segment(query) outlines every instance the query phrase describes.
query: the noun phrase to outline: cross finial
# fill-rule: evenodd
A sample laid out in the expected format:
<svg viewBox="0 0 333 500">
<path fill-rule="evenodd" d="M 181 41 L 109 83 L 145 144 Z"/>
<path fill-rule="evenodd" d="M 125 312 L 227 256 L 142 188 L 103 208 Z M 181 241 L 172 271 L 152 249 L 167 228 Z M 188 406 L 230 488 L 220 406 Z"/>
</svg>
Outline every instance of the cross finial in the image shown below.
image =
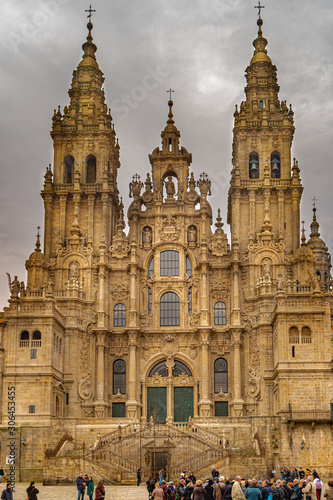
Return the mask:
<svg viewBox="0 0 333 500">
<path fill-rule="evenodd" d="M 85 12 L 89 12 L 88 16 L 86 17 L 89 18 L 89 22 L 91 22 L 91 18 L 94 12 L 96 12 L 96 10 L 94 10 L 91 8 L 91 4 L 90 3 L 89 9 L 85 10 Z"/>
<path fill-rule="evenodd" d="M 312 199 L 313 204 L 312 202 L 313 208 L 315 211 L 316 209 L 316 201 L 318 201 L 315 196 L 315 194 Z"/>
<path fill-rule="evenodd" d="M 265 6 L 262 6 L 260 2 L 260 0 L 258 0 L 258 5 L 253 7 L 258 9 L 258 18 L 261 19 L 261 11 L 264 7 L 265 9 Z"/>
<path fill-rule="evenodd" d="M 170 89 L 166 91 L 170 94 L 170 101 L 171 99 L 171 93 L 175 91 L 170 88 Z"/>
</svg>

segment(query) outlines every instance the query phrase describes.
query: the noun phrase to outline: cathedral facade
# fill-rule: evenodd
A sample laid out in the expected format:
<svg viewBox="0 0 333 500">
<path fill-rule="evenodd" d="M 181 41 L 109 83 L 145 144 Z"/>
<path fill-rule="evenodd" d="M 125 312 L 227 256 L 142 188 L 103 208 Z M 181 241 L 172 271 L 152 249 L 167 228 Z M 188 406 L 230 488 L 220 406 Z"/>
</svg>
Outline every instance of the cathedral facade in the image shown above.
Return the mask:
<svg viewBox="0 0 333 500">
<path fill-rule="evenodd" d="M 233 455 L 243 449 L 246 456 L 262 457 L 267 465 L 312 465 L 323 471 L 332 471 L 332 420 L 333 410 L 331 258 L 320 235 L 315 208 L 309 241 L 300 227 L 300 202 L 303 191 L 298 163 L 291 155 L 294 127 L 292 107 L 279 100 L 276 68 L 268 55 L 260 17 L 254 53 L 246 72 L 245 99 L 234 112 L 233 151 L 227 215 L 231 238 L 224 233 L 220 210 L 214 219 L 208 196 L 214 188 L 205 171 L 196 178 L 191 170 L 192 156 L 180 143 L 180 132 L 175 125 L 172 99 L 168 102 L 169 111 L 160 146 L 149 155 L 150 168 L 144 181 L 136 174 L 130 182 L 130 204 L 127 214 L 129 232 L 125 234 L 125 215 L 117 184 L 118 171 L 122 175 L 115 129 L 102 87 L 104 79 L 96 59 L 90 22 L 81 63 L 73 73 L 69 105 L 54 112 L 51 135 L 54 147 L 54 165 L 47 168 L 42 194 L 45 209 L 44 248 L 38 235 L 35 249 L 26 262 L 27 284 L 14 280 L 2 327 L 2 425 L 5 430 L 8 419 L 8 387 L 14 387 L 16 424 L 20 434 L 20 468 L 44 469 L 46 457 L 59 457 L 59 450 L 71 441 L 73 454 L 90 446 L 96 454 L 104 436 L 124 433 L 159 425 L 170 432 L 189 432 L 197 436 L 205 434 L 210 443 L 219 438 L 220 455 L 210 455 L 229 468 Z M 152 468 L 147 437 L 145 454 L 146 466 Z M 127 468 L 119 461 L 118 472 Z M 199 470 L 203 463 L 191 466 Z M 113 448 L 113 458 L 120 452 Z"/>
</svg>

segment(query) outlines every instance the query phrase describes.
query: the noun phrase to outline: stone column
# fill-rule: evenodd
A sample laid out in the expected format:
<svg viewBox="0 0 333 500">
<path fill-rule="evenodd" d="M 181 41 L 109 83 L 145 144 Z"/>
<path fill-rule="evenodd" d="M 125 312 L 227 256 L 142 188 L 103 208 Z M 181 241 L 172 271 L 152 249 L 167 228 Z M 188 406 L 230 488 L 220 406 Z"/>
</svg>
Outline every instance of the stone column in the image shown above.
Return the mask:
<svg viewBox="0 0 333 500">
<path fill-rule="evenodd" d="M 103 193 L 101 199 L 102 197 L 102 216 L 103 224 L 102 228 L 108 247 L 110 244 L 110 240 L 109 231 L 110 221 L 109 212 L 110 214 L 109 205 L 109 197 L 107 193 Z"/>
<path fill-rule="evenodd" d="M 255 191 L 250 189 L 249 194 L 249 228 L 250 232 L 254 235 L 256 231 L 255 224 Z"/>
<path fill-rule="evenodd" d="M 294 253 L 299 246 L 300 242 L 300 226 L 299 203 L 299 194 L 298 189 L 293 189 L 292 192 L 292 221 L 293 225 L 292 236 L 292 242 Z"/>
<path fill-rule="evenodd" d="M 53 194 L 47 194 L 44 198 L 45 215 L 44 230 L 44 254 L 48 257 L 50 256 L 52 249 L 51 247 L 52 243 L 52 226 L 53 204 Z"/>
<path fill-rule="evenodd" d="M 147 422 L 147 385 L 146 381 L 142 381 L 141 383 L 142 391 L 142 410 L 141 421 L 143 422 Z"/>
<path fill-rule="evenodd" d="M 284 194 L 283 190 L 278 190 L 278 209 L 279 229 L 279 236 L 282 235 L 284 236 L 285 232 L 284 225 L 285 220 L 284 211 Z"/>
<path fill-rule="evenodd" d="M 104 332 L 98 332 L 96 341 L 97 343 L 97 368 L 96 391 L 96 401 L 94 402 L 95 412 L 96 417 L 104 417 L 107 405 L 105 401 L 105 351 L 107 334 L 103 331 Z"/>
<path fill-rule="evenodd" d="M 194 418 L 197 417 L 198 417 L 198 392 L 199 384 L 197 380 L 196 380 L 194 384 L 193 392 L 194 390 L 193 399 L 193 404 L 194 414 L 193 412 Z"/>
<path fill-rule="evenodd" d="M 67 195 L 60 195 L 60 236 L 63 244 L 64 242 L 65 244 L 66 230 L 66 209 Z"/>
<path fill-rule="evenodd" d="M 128 374 L 128 400 L 126 404 L 127 408 L 127 416 L 132 419 L 137 419 L 137 411 L 138 403 L 136 395 L 137 376 L 136 359 L 137 331 L 131 331 L 128 333 L 129 355 L 129 359 L 127 368 Z"/>
<path fill-rule="evenodd" d="M 206 417 L 210 416 L 211 405 L 211 401 L 209 397 L 209 354 L 208 350 L 210 333 L 209 330 L 203 330 L 200 334 L 201 356 L 201 398 L 199 403 L 200 411 L 200 416 Z"/>
<path fill-rule="evenodd" d="M 241 366 L 241 355 L 240 351 L 241 345 L 241 330 L 232 330 L 232 343 L 234 352 L 233 353 L 233 399 L 232 403 L 234 415 L 237 416 L 242 416 L 243 412 L 243 408 L 244 402 L 241 396 L 242 383 Z"/>
<path fill-rule="evenodd" d="M 172 423 L 174 419 L 172 391 L 173 385 L 173 381 L 172 372 L 175 365 L 174 359 L 171 355 L 166 361 L 166 367 L 168 368 L 167 389 L 167 420 L 166 418 L 167 423 Z"/>
<path fill-rule="evenodd" d="M 94 241 L 94 211 L 95 195 L 93 194 L 89 194 L 88 197 L 88 232 L 87 236 L 91 238 L 93 243 Z"/>
</svg>

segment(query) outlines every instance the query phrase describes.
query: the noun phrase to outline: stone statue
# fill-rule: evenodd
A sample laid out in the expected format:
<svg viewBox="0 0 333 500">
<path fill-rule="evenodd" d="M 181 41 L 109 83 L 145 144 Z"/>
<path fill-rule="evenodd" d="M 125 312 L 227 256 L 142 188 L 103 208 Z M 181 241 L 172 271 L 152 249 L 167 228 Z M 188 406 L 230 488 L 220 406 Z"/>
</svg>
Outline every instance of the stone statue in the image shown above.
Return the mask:
<svg viewBox="0 0 333 500">
<path fill-rule="evenodd" d="M 19 294 L 20 288 L 20 283 L 17 276 L 14 276 L 14 279 L 12 283 L 11 284 L 11 297 L 13 298 L 17 298 Z"/>
<path fill-rule="evenodd" d="M 168 197 L 170 196 L 170 197 L 175 195 L 175 187 L 174 183 L 172 179 L 172 176 L 169 176 L 167 181 L 165 181 L 166 192 Z"/>
<path fill-rule="evenodd" d="M 78 266 L 76 262 L 72 262 L 70 265 L 69 270 L 70 275 L 70 279 L 77 279 L 79 277 L 79 273 Z"/>
<path fill-rule="evenodd" d="M 282 293 L 283 291 L 283 284 L 284 280 L 281 274 L 279 274 L 277 279 L 276 281 L 277 293 Z"/>
<path fill-rule="evenodd" d="M 145 227 L 143 230 L 142 236 L 143 244 L 151 244 L 152 242 L 152 231 L 150 227 Z"/>
<path fill-rule="evenodd" d="M 194 226 L 189 226 L 187 231 L 187 235 L 188 243 L 195 243 L 197 240 L 197 228 Z"/>
</svg>

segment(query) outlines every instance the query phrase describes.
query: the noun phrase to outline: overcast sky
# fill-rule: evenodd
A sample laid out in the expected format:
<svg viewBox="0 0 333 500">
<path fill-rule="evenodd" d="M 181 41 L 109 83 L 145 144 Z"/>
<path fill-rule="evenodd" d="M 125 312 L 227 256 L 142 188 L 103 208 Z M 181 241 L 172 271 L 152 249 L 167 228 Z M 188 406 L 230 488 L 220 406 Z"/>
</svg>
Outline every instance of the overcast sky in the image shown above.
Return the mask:
<svg viewBox="0 0 333 500">
<path fill-rule="evenodd" d="M 181 142 L 193 155 L 192 167 L 196 177 L 205 170 L 212 181 L 212 203 L 215 219 L 218 206 L 226 223 L 227 195 L 231 165 L 231 149 L 234 106 L 244 100 L 245 70 L 253 54 L 252 43 L 257 34 L 255 0 L 94 0 L 92 7 L 98 11 L 93 17 L 93 38 L 98 47 L 97 60 L 104 74 L 107 103 L 111 110 L 119 140 L 122 166 L 119 175 L 119 186 L 126 209 L 128 205 L 128 181 L 137 172 L 144 178 L 150 169 L 148 155 L 160 142 L 160 133 L 167 119 L 167 89 L 173 87 L 174 117 L 181 134 Z M 1 147 L 0 218 L 0 309 L 6 305 L 9 294 L 5 272 L 26 281 L 25 262 L 35 245 L 36 226 L 44 224 L 43 204 L 40 195 L 46 166 L 52 162 L 52 142 L 49 134 L 54 107 L 67 105 L 72 72 L 81 60 L 83 43 L 87 34 L 85 9 L 89 7 L 88 0 L 2 0 L 2 29 L 0 48 L 0 143 Z M 280 91 L 279 97 L 294 107 L 296 127 L 292 155 L 298 159 L 303 183 L 302 216 L 308 229 L 312 216 L 312 196 L 317 198 L 317 213 L 322 236 L 332 251 L 333 245 L 332 219 L 333 209 L 332 178 L 333 80 L 333 0 L 263 0 L 263 34 L 268 40 L 268 53 L 277 68 Z M 124 103 L 125 95 L 130 96 L 130 104 Z"/>
</svg>

